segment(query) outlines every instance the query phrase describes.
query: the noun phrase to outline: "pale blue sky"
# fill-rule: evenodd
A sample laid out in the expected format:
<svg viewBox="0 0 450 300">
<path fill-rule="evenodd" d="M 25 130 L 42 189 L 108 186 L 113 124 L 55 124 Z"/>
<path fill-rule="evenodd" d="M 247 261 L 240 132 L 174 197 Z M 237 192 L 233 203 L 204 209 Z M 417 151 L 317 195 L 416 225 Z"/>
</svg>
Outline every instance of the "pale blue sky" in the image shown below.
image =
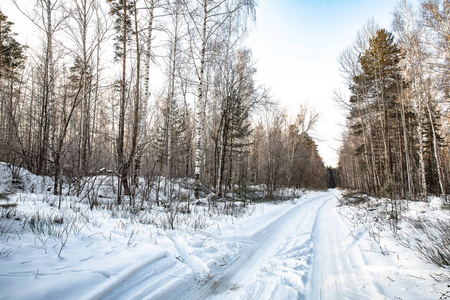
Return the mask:
<svg viewBox="0 0 450 300">
<path fill-rule="evenodd" d="M 336 150 L 339 146 L 342 128 L 339 124 L 343 124 L 345 120 L 342 112 L 337 109 L 332 99 L 333 90 L 346 88 L 339 74 L 337 60 L 340 53 L 354 42 L 358 30 L 364 26 L 369 19 L 373 18 L 380 26 L 391 30 L 392 12 L 397 1 L 392 0 L 260 0 L 257 9 L 257 20 L 249 35 L 247 44 L 252 49 L 253 57 L 257 62 L 258 73 L 257 80 L 271 88 L 273 97 L 281 102 L 282 106 L 288 106 L 291 112 L 297 112 L 300 103 L 307 101 L 321 111 L 321 119 L 314 136 L 322 139 L 319 143 L 319 151 L 327 165 L 337 166 L 337 155 Z"/>
</svg>

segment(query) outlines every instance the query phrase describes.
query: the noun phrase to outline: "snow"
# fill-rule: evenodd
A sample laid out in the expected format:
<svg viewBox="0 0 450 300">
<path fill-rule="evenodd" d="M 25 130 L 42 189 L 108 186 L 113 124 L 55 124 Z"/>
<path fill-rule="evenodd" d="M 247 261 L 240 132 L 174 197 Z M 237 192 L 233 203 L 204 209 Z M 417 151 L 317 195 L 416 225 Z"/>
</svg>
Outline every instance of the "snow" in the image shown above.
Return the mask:
<svg viewBox="0 0 450 300">
<path fill-rule="evenodd" d="M 50 178 L 46 176 L 37 176 L 31 173 L 25 169 L 16 167 L 10 164 L 0 162 L 0 193 L 9 192 L 16 189 L 25 190 L 25 191 L 42 193 L 47 189 L 51 187 L 52 182 Z M 21 180 L 13 180 L 19 178 Z"/>
<path fill-rule="evenodd" d="M 439 268 L 427 262 L 414 251 L 398 241 L 393 232 L 381 227 L 370 227 L 375 221 L 369 213 L 364 216 L 368 219 L 363 223 L 355 207 L 337 205 L 342 193 L 336 190 L 298 194 L 298 198 L 289 201 L 248 204 L 237 217 L 209 211 L 207 206 L 193 206 L 191 214 L 179 214 L 175 230 L 171 230 L 167 223 L 168 212 L 159 207 L 133 213 L 117 208 L 113 210 L 100 206 L 90 210 L 89 204 L 73 196 L 63 196 L 61 210 L 57 209 L 58 196 L 49 195 L 50 179 L 37 176 L 22 170 L 20 191 L 11 181 L 10 167 L 0 163 L 0 193 L 7 196 L 0 203 L 16 203 L 18 207 L 0 208 L 0 299 L 7 299 L 397 299 L 437 299 L 448 292 L 448 280 L 436 280 L 446 276 L 448 269 Z M 442 199 L 430 198 L 428 202 L 409 202 L 405 218 L 428 217 L 449 220 L 448 212 L 442 209 Z M 108 178 L 98 178 L 98 189 L 105 198 L 111 193 L 107 187 Z M 400 223 L 404 233 L 412 232 L 406 223 Z M 286 195 L 293 193 L 285 190 Z"/>
</svg>

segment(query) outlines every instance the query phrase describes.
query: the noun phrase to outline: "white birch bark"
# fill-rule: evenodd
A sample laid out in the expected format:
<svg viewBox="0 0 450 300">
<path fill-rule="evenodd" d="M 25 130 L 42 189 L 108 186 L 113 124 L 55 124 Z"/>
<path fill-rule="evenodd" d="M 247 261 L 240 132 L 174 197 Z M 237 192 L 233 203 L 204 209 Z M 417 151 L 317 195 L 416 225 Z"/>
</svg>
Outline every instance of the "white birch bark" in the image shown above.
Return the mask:
<svg viewBox="0 0 450 300">
<path fill-rule="evenodd" d="M 203 0 L 203 7 L 202 30 L 201 39 L 200 62 L 200 66 L 198 76 L 198 91 L 196 105 L 196 120 L 195 141 L 196 149 L 195 153 L 194 174 L 195 178 L 194 189 L 195 198 L 199 198 L 200 175 L 202 155 L 202 118 L 204 114 L 204 95 L 203 93 L 205 63 L 205 58 L 207 39 L 207 29 L 208 9 L 207 11 L 208 0 Z"/>
<path fill-rule="evenodd" d="M 413 95 L 413 99 L 417 117 L 417 134 L 419 142 L 419 177 L 421 180 L 421 193 L 423 197 L 427 196 L 428 186 L 427 188 L 424 154 L 423 125 L 423 105 L 424 101 L 423 84 L 422 80 L 424 75 L 422 65 L 422 56 L 418 44 L 420 36 L 419 35 L 419 28 L 416 27 L 416 22 L 409 6 L 405 0 L 399 6 L 397 12 L 396 10 L 395 18 L 397 29 L 397 33 L 400 34 L 401 39 L 404 44 L 411 69 L 409 76 L 411 80 L 411 88 Z"/>
<path fill-rule="evenodd" d="M 170 199 L 172 199 L 171 177 L 172 163 L 172 135 L 173 127 L 172 129 L 173 110 L 176 99 L 175 98 L 175 78 L 176 74 L 177 58 L 179 50 L 179 46 L 180 14 L 180 3 L 176 1 L 175 5 L 174 18 L 174 31 L 171 43 L 172 43 L 171 48 L 170 76 L 169 85 L 169 90 L 167 110 L 168 119 L 167 126 L 167 158 L 166 177 L 169 183 L 168 194 Z"/>
<path fill-rule="evenodd" d="M 441 169 L 440 156 L 437 149 L 441 148 L 437 142 L 437 137 L 435 125 L 434 120 L 429 101 L 427 101 L 426 104 L 428 115 L 431 126 L 433 138 L 433 143 L 434 153 L 438 175 L 438 179 L 441 191 L 442 194 L 445 200 L 446 201 L 447 201 L 446 192 L 443 182 L 443 177 Z"/>
</svg>

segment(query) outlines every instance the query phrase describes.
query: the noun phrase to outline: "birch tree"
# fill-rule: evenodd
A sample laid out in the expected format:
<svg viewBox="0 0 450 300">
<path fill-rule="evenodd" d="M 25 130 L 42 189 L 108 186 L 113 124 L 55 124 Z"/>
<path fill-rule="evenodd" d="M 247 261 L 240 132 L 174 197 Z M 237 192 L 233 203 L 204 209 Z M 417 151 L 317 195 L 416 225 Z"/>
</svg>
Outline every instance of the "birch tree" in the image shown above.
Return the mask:
<svg viewBox="0 0 450 300">
<path fill-rule="evenodd" d="M 138 181 L 137 179 L 139 175 L 141 167 L 141 161 L 144 149 L 146 136 L 147 136 L 147 124 L 148 110 L 151 93 L 150 92 L 150 70 L 152 47 L 152 43 L 154 28 L 155 10 L 159 5 L 159 0 L 145 0 L 145 6 L 148 13 L 147 19 L 146 38 L 144 54 L 145 61 L 144 66 L 144 81 L 142 105 L 140 112 L 140 124 L 138 142 L 136 150 L 135 165 L 134 174 L 133 178 L 136 186 Z"/>
<path fill-rule="evenodd" d="M 429 37 L 434 34 L 427 34 L 427 29 L 422 25 L 426 23 L 429 29 L 442 33 L 437 35 L 444 39 L 449 26 L 445 25 L 446 14 L 438 10 L 441 3 L 433 1 L 424 1 L 422 5 L 422 17 L 425 23 L 418 19 L 418 13 L 414 11 L 413 6 L 406 1 L 402 1 L 397 7 L 394 15 L 395 19 L 394 24 L 402 47 L 406 54 L 406 65 L 408 69 L 407 75 L 411 85 L 412 98 L 414 102 L 416 110 L 418 135 L 419 141 L 419 157 L 422 186 L 422 195 L 425 196 L 428 191 L 433 185 L 434 178 L 437 177 L 439 188 L 442 194 L 446 197 L 445 179 L 441 163 L 441 147 L 439 141 L 440 140 L 437 125 L 437 120 L 440 114 L 436 110 L 438 94 L 441 85 L 434 69 L 429 67 L 437 62 L 433 59 L 433 48 L 437 55 L 442 57 L 442 54 L 446 52 L 446 47 L 445 43 L 435 41 L 433 47 L 429 47 L 431 41 Z M 431 171 L 427 171 L 431 168 L 436 170 L 436 175 Z M 427 131 L 431 132 L 427 138 Z M 430 138 L 431 145 L 427 142 Z M 429 156 L 427 152 L 433 152 Z M 436 167 L 432 168 L 433 163 Z M 428 162 L 425 160 L 428 156 Z"/>
<path fill-rule="evenodd" d="M 189 25 L 191 26 L 190 33 L 192 56 L 195 64 L 198 87 L 197 85 L 196 109 L 195 152 L 194 177 L 195 181 L 194 190 L 195 197 L 199 198 L 199 193 L 202 153 L 202 123 L 205 113 L 205 106 L 208 100 L 206 98 L 207 92 L 205 89 L 205 71 L 209 64 L 206 59 L 209 51 L 211 51 L 211 43 L 216 33 L 234 14 L 240 14 L 247 15 L 254 12 L 255 2 L 252 0 L 203 0 L 195 2 L 195 7 L 191 8 L 187 0 L 183 0 L 184 4 L 189 11 L 188 15 L 190 20 Z"/>
<path fill-rule="evenodd" d="M 436 57 L 433 62 L 433 65 L 438 68 L 443 76 L 439 79 L 444 82 L 448 81 L 448 68 L 450 53 L 450 2 L 443 0 L 425 0 L 421 2 L 421 10 L 422 18 L 427 29 L 426 40 L 428 44 L 436 51 Z M 447 85 L 439 83 L 436 87 L 431 90 L 429 94 L 432 97 L 425 104 L 426 111 L 430 122 L 433 142 L 433 149 L 436 166 L 440 189 L 443 196 L 447 200 L 447 193 L 445 170 L 443 170 L 441 160 L 441 146 L 439 143 L 439 134 L 436 119 L 439 117 L 434 108 L 437 104 L 432 102 L 438 102 L 438 96 L 436 91 L 440 91 L 444 99 L 448 102 L 448 96 L 447 98 L 448 89 Z"/>
<path fill-rule="evenodd" d="M 420 41 L 422 38 L 423 32 L 419 26 L 414 13 L 412 10 L 412 6 L 405 1 L 398 5 L 395 14 L 395 23 L 396 32 L 399 36 L 402 47 L 406 52 L 407 65 L 409 69 L 407 73 L 408 77 L 411 82 L 411 87 L 412 97 L 415 103 L 417 126 L 417 135 L 419 143 L 419 158 L 421 187 L 421 195 L 425 197 L 428 191 L 426 176 L 425 160 L 424 139 L 423 134 L 424 130 L 423 126 L 424 118 L 424 106 L 426 94 L 424 87 L 425 77 L 424 68 L 424 64 L 426 60 L 424 49 Z"/>
</svg>

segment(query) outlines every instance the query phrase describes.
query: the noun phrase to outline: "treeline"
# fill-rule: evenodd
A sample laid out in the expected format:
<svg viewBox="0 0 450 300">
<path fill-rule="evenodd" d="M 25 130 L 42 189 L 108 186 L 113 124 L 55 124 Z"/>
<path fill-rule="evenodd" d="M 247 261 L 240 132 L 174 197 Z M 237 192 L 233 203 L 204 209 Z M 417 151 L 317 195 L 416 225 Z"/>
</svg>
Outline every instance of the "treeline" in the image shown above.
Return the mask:
<svg viewBox="0 0 450 300">
<path fill-rule="evenodd" d="M 358 189 L 372 194 L 407 197 L 413 199 L 431 194 L 444 196 L 448 194 L 450 176 L 449 131 L 448 123 L 449 119 L 450 63 L 449 59 L 450 51 L 450 2 L 443 0 L 423 0 L 413 4 L 401 0 L 394 11 L 393 32 L 379 28 L 371 21 L 358 33 L 355 43 L 341 54 L 339 61 L 342 73 L 347 81 L 351 94 L 349 99 L 340 99 L 341 104 L 348 109 L 347 131 L 340 151 L 338 172 L 340 185 L 346 188 Z"/>
<path fill-rule="evenodd" d="M 202 182 L 220 196 L 238 187 L 263 184 L 270 193 L 283 186 L 306 188 L 322 188 L 326 186 L 326 170 L 309 133 L 317 120 L 317 113 L 303 105 L 294 119 L 276 105 L 263 87 L 257 85 L 254 78 L 256 72 L 250 49 L 243 46 L 248 24 L 255 16 L 255 0 L 203 0 L 199 1 L 177 0 L 36 0 L 32 11 L 18 3 L 16 7 L 40 29 L 40 44 L 26 47 L 17 42 L 12 25 L 4 14 L 0 12 L 0 87 L 1 91 L 0 124 L 0 160 L 24 167 L 35 173 L 49 175 L 55 179 L 54 194 L 61 193 L 62 182 L 69 182 L 80 190 L 82 177 L 98 174 L 106 170 L 119 178 L 118 201 L 133 193 L 141 177 L 152 181 L 164 177 L 167 183 L 176 178 L 195 178 L 194 191 L 198 198 Z M 164 85 L 158 88 L 158 77 L 164 76 Z"/>
</svg>

